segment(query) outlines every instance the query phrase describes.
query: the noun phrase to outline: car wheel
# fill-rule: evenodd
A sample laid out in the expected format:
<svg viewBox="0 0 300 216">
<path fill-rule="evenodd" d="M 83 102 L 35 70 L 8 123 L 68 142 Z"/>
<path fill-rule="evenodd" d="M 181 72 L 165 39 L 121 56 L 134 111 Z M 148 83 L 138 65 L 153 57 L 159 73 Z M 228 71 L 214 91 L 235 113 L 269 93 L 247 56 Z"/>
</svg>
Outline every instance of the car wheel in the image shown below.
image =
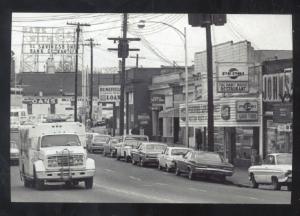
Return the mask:
<svg viewBox="0 0 300 216">
<path fill-rule="evenodd" d="M 113 159 L 114 156 L 113 151 L 112 153 L 111 151 L 110 155 Z"/>
<path fill-rule="evenodd" d="M 85 188 L 87 189 L 91 189 L 93 186 L 93 177 L 89 178 L 88 177 L 85 181 Z"/>
<path fill-rule="evenodd" d="M 65 184 L 69 189 L 72 185 L 72 182 L 70 181 L 66 181 Z"/>
<path fill-rule="evenodd" d="M 180 176 L 181 173 L 178 167 L 177 166 L 175 173 L 176 176 Z"/>
<path fill-rule="evenodd" d="M 119 160 L 120 160 L 120 156 L 117 156 L 116 159 Z"/>
<path fill-rule="evenodd" d="M 223 175 L 219 177 L 219 179 L 221 183 L 225 183 L 226 179 L 226 177 L 227 176 Z"/>
<path fill-rule="evenodd" d="M 28 188 L 31 187 L 31 181 L 29 180 L 25 177 L 24 178 L 24 187 Z"/>
<path fill-rule="evenodd" d="M 144 162 L 141 158 L 140 161 L 140 163 L 139 163 L 141 167 L 144 167 Z"/>
<path fill-rule="evenodd" d="M 131 159 L 132 165 L 133 165 L 137 164 L 136 163 L 134 159 L 133 158 Z"/>
<path fill-rule="evenodd" d="M 194 180 L 194 172 L 193 174 L 192 169 L 189 169 L 188 177 L 190 180 Z"/>
<path fill-rule="evenodd" d="M 258 188 L 258 184 L 255 179 L 254 174 L 251 174 L 251 184 L 252 188 Z"/>
<path fill-rule="evenodd" d="M 72 180 L 72 185 L 75 186 L 77 186 L 79 183 L 79 181 L 74 180 L 73 182 Z"/>
<path fill-rule="evenodd" d="M 288 184 L 287 187 L 288 190 L 291 191 L 292 191 L 292 184 Z"/>
<path fill-rule="evenodd" d="M 166 172 L 170 172 L 170 169 L 168 165 L 166 164 L 165 166 Z"/>
<path fill-rule="evenodd" d="M 273 177 L 272 180 L 272 185 L 274 190 L 280 190 L 281 186 L 279 182 L 278 181 L 277 177 Z"/>
<path fill-rule="evenodd" d="M 162 170 L 162 165 L 161 167 L 160 163 L 158 163 L 158 169 L 161 170 Z"/>
<path fill-rule="evenodd" d="M 130 162 L 130 156 L 128 156 L 127 155 L 126 160 L 127 163 Z"/>
</svg>

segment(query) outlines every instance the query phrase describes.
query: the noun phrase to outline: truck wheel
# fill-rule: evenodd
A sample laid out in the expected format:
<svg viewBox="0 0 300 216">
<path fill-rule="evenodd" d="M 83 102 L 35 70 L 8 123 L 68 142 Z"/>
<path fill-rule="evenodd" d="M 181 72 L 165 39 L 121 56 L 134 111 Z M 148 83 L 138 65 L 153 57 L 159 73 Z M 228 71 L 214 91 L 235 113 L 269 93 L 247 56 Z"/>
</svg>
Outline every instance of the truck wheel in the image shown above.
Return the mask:
<svg viewBox="0 0 300 216">
<path fill-rule="evenodd" d="M 43 190 L 44 188 L 44 180 L 37 179 L 35 168 L 33 169 L 34 171 L 34 187 L 38 190 Z"/>
<path fill-rule="evenodd" d="M 288 184 L 287 187 L 288 190 L 291 191 L 292 191 L 292 184 Z"/>
<path fill-rule="evenodd" d="M 251 174 L 251 184 L 252 188 L 258 188 L 258 184 L 255 179 L 254 174 Z"/>
<path fill-rule="evenodd" d="M 162 170 L 162 168 L 159 162 L 158 165 L 158 169 L 161 170 Z"/>
<path fill-rule="evenodd" d="M 278 181 L 277 177 L 273 177 L 272 180 L 272 185 L 274 190 L 280 190 L 281 186 L 279 182 Z"/>
<path fill-rule="evenodd" d="M 93 177 L 89 178 L 88 177 L 85 181 L 85 188 L 87 189 L 91 189 L 93 186 Z"/>
</svg>

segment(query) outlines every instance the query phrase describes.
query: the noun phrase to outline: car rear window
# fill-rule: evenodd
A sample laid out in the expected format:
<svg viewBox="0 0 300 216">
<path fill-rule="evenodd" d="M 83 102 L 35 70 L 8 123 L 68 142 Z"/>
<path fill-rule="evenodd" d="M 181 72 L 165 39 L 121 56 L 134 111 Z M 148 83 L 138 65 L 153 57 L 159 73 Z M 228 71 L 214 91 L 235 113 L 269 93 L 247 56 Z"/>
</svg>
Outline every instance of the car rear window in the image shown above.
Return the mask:
<svg viewBox="0 0 300 216">
<path fill-rule="evenodd" d="M 171 151 L 171 155 L 184 155 L 189 151 L 191 150 L 185 149 L 174 149 Z"/>
<path fill-rule="evenodd" d="M 277 164 L 286 164 L 291 165 L 292 163 L 292 155 L 278 155 L 277 158 Z"/>
<path fill-rule="evenodd" d="M 148 141 L 148 138 L 146 137 L 126 137 L 125 140 L 135 140 L 144 141 Z"/>
<path fill-rule="evenodd" d="M 223 162 L 222 157 L 221 159 L 220 155 L 212 153 L 202 152 L 198 152 L 195 154 L 195 158 L 196 162 L 203 162 L 216 163 Z"/>
<path fill-rule="evenodd" d="M 166 146 L 162 145 L 150 144 L 151 145 L 146 145 L 146 151 L 163 152 L 161 151 L 165 150 Z"/>
<path fill-rule="evenodd" d="M 97 142 L 107 142 L 109 139 L 109 137 L 101 136 L 95 136 L 94 141 Z"/>
</svg>

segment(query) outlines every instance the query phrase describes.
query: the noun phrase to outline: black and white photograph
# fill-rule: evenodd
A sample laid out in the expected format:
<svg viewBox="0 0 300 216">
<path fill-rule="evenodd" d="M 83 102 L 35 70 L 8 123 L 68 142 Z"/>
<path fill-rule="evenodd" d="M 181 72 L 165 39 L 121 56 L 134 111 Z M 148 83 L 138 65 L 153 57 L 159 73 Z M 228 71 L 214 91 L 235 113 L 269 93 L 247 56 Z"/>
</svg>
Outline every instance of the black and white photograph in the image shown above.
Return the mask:
<svg viewBox="0 0 300 216">
<path fill-rule="evenodd" d="M 140 203 L 249 204 L 291 204 L 292 184 L 293 124 L 293 40 L 292 15 L 284 14 L 132 13 L 68 13 L 12 12 L 11 28 L 10 115 L 10 187 L 11 203 Z"/>
</svg>

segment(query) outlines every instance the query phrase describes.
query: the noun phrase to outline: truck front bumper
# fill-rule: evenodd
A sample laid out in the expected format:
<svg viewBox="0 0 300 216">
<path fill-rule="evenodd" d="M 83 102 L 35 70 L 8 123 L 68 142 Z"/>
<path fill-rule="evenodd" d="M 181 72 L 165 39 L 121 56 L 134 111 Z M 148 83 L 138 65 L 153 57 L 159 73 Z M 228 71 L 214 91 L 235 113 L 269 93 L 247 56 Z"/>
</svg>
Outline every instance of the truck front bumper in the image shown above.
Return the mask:
<svg viewBox="0 0 300 216">
<path fill-rule="evenodd" d="M 76 170 L 71 170 L 63 169 L 65 170 L 55 171 L 49 171 L 37 172 L 37 178 L 41 180 L 45 180 L 51 182 L 49 181 L 56 182 L 63 182 L 73 180 L 82 180 L 88 178 L 93 177 L 95 173 L 95 169 Z"/>
</svg>

